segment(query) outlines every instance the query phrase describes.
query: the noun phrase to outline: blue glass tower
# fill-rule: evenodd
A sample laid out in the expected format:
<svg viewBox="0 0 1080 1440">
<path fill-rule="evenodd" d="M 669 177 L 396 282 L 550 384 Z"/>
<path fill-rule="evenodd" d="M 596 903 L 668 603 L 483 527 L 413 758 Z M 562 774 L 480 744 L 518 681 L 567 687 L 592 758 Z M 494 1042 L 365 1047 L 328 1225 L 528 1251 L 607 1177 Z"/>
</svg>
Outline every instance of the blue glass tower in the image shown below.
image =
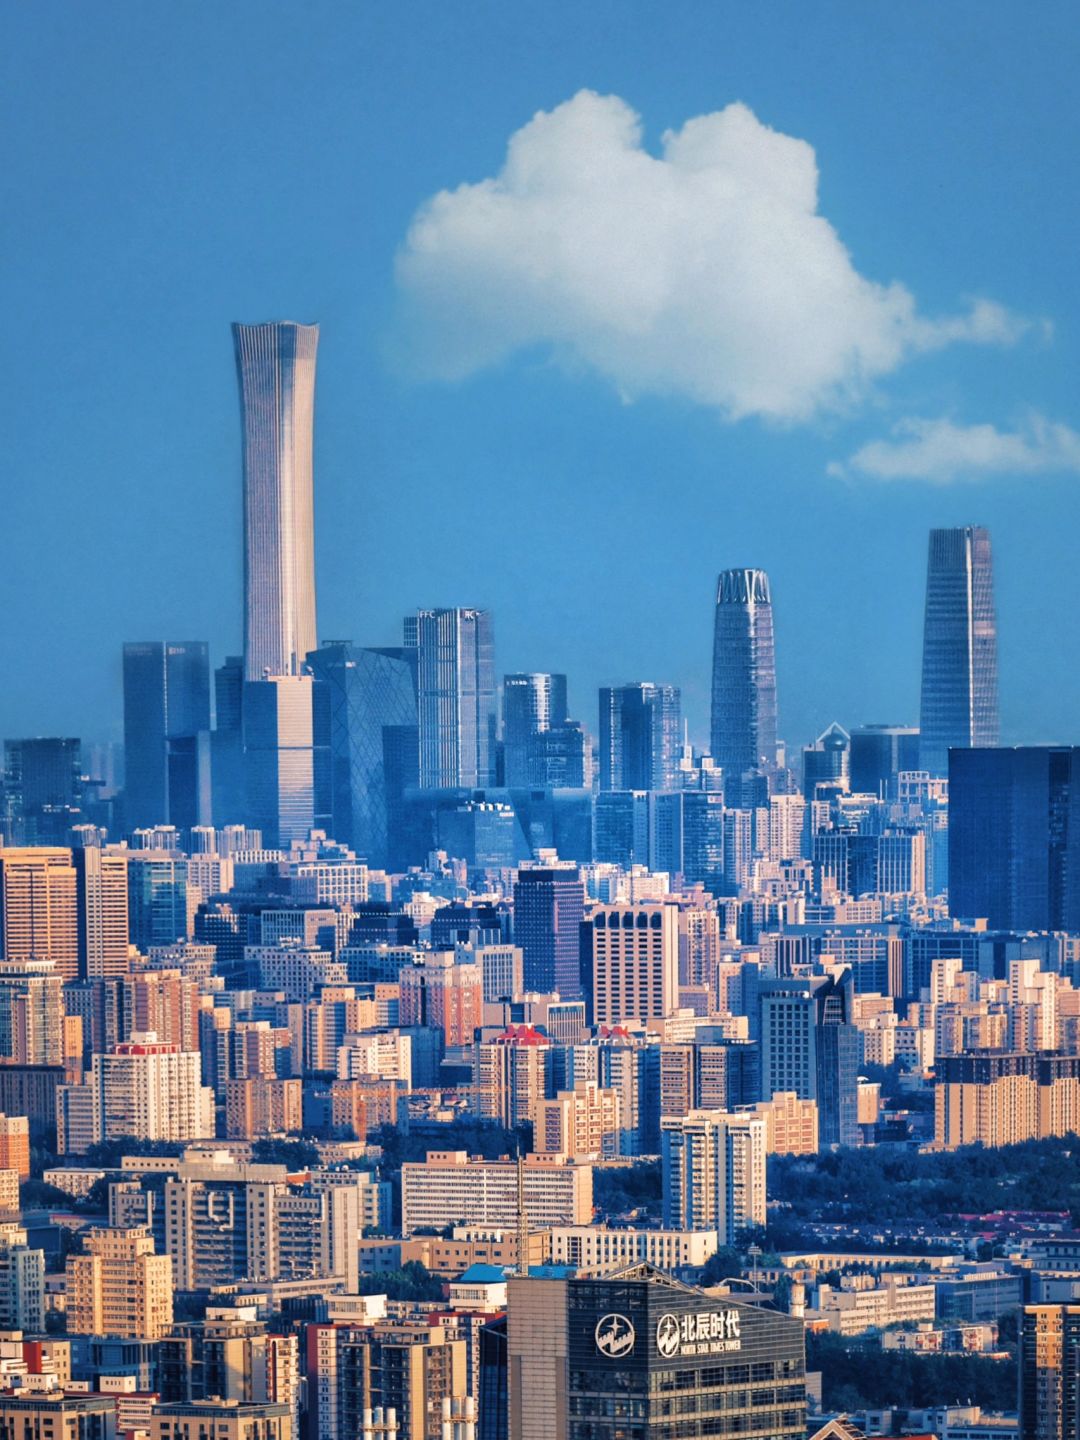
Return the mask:
<svg viewBox="0 0 1080 1440">
<path fill-rule="evenodd" d="M 334 837 L 346 843 L 372 866 L 383 867 L 390 862 L 390 837 L 402 804 L 404 789 L 418 784 L 416 649 L 365 649 L 343 642 L 329 642 L 308 655 L 308 666 L 325 694 L 324 714 L 329 733 L 324 739 L 330 754 L 331 823 Z"/>
<path fill-rule="evenodd" d="M 712 694 L 711 745 L 713 759 L 723 770 L 727 804 L 741 805 L 743 777 L 752 772 L 773 770 L 776 762 L 777 734 L 777 696 L 772 602 L 768 577 L 763 570 L 734 568 L 719 575 L 715 607 Z"/>
<path fill-rule="evenodd" d="M 641 682 L 613 687 L 602 687 L 599 695 L 600 789 L 605 790 L 669 790 L 679 787 L 679 762 L 681 751 L 681 697 L 678 687 Z"/>
<path fill-rule="evenodd" d="M 982 527 L 971 526 L 930 531 L 925 611 L 920 732 L 920 767 L 935 776 L 948 774 L 950 747 L 995 747 L 999 742 L 997 632 L 993 593 L 992 558 L 989 531 Z"/>
<path fill-rule="evenodd" d="M 207 642 L 146 641 L 125 643 L 123 650 L 125 780 L 124 811 L 127 830 L 171 823 L 181 829 L 210 821 L 209 768 L 210 678 Z"/>
</svg>

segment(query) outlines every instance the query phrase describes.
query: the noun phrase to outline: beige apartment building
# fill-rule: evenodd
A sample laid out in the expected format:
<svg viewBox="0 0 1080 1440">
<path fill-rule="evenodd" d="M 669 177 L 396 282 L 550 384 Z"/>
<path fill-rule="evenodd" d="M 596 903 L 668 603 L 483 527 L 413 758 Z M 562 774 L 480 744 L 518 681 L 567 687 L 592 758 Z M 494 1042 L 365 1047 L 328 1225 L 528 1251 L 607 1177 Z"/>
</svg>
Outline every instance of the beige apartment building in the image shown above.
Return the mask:
<svg viewBox="0 0 1080 1440">
<path fill-rule="evenodd" d="M 288 1405 L 268 1402 L 258 1403 L 241 1403 L 234 1400 L 206 1400 L 192 1403 L 155 1404 L 151 1413 L 150 1440 L 226 1440 L 293 1440 L 292 1410 Z"/>
<path fill-rule="evenodd" d="M 593 1080 L 572 1091 L 560 1092 L 554 1099 L 541 1101 L 537 1108 L 535 1123 L 535 1148 L 538 1152 L 563 1155 L 572 1160 L 616 1157 L 619 1153 L 620 1119 L 619 1095 L 615 1090 L 602 1088 Z"/>
<path fill-rule="evenodd" d="M 226 1136 L 231 1139 L 251 1139 L 300 1131 L 303 1127 L 302 1112 L 302 1081 L 298 1079 L 273 1079 L 258 1077 L 227 1081 L 225 1110 Z"/>
<path fill-rule="evenodd" d="M 85 1254 L 69 1256 L 66 1265 L 67 1295 L 65 1304 L 69 1332 L 153 1341 L 165 1334 L 173 1324 L 173 1273 L 171 1257 L 156 1254 L 153 1237 L 144 1230 L 102 1229 L 91 1230 L 85 1239 Z"/>
<path fill-rule="evenodd" d="M 819 1137 L 818 1108 L 813 1099 L 800 1099 L 795 1091 L 775 1092 L 770 1101 L 757 1102 L 753 1112 L 765 1120 L 765 1142 L 766 1154 L 817 1154 Z"/>
<path fill-rule="evenodd" d="M 1080 1056 L 1040 1052 L 954 1055 L 941 1058 L 937 1068 L 938 1081 L 935 1090 L 935 1145 L 947 1150 L 973 1144 L 995 1147 L 1080 1131 Z"/>
</svg>

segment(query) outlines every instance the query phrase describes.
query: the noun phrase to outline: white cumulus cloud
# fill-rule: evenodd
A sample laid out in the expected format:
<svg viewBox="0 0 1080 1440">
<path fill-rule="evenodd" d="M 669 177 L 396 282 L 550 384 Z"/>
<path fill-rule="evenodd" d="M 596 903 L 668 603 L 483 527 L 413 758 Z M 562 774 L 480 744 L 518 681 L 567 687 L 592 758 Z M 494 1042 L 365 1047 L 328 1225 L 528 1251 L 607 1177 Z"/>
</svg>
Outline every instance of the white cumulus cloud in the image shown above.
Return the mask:
<svg viewBox="0 0 1080 1440">
<path fill-rule="evenodd" d="M 909 418 L 896 423 L 889 439 L 873 441 L 863 446 L 844 463 L 832 463 L 827 470 L 835 476 L 859 475 L 885 481 L 914 479 L 940 484 L 1004 475 L 1017 476 L 1045 473 L 1080 473 L 1080 432 L 1033 412 L 1020 428 L 1007 433 L 990 424 L 960 425 L 947 418 Z"/>
<path fill-rule="evenodd" d="M 900 283 L 881 284 L 860 274 L 832 225 L 818 211 L 818 169 L 811 145 L 768 128 L 742 103 L 693 119 L 663 136 L 658 157 L 643 149 L 640 119 L 621 98 L 584 91 L 550 112 L 541 112 L 511 137 L 499 175 L 435 195 L 415 215 L 396 260 L 411 364 L 422 373 L 444 379 L 462 378 L 524 349 L 541 347 L 568 365 L 587 368 L 607 378 L 627 399 L 646 394 L 671 394 L 716 408 L 731 420 L 753 415 L 789 421 L 848 405 L 913 354 L 956 343 L 1005 344 L 1015 341 L 1027 325 L 991 300 L 977 300 L 964 312 L 937 318 L 920 315 L 912 294 Z"/>
</svg>

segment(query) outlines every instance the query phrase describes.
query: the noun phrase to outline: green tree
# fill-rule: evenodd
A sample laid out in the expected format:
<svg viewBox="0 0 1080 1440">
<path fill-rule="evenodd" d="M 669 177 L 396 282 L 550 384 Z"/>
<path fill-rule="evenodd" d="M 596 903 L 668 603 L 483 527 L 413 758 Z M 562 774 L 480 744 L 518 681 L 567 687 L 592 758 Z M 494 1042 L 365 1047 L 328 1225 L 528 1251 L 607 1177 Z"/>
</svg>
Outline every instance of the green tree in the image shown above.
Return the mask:
<svg viewBox="0 0 1080 1440">
<path fill-rule="evenodd" d="M 298 1137 L 287 1138 L 267 1138 L 256 1140 L 252 1148 L 252 1155 L 255 1163 L 285 1165 L 291 1172 L 299 1172 L 316 1167 L 319 1162 L 319 1149 L 312 1141 Z"/>
</svg>

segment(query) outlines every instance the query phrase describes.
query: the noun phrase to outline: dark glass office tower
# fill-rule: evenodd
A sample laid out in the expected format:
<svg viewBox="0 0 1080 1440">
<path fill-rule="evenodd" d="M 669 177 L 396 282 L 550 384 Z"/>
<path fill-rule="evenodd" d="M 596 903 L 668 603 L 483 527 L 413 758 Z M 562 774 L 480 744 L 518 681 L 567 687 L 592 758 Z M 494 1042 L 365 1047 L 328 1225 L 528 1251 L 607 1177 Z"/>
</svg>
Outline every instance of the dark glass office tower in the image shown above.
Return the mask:
<svg viewBox="0 0 1080 1440">
<path fill-rule="evenodd" d="M 565 725 L 568 717 L 566 675 L 535 672 L 506 675 L 503 684 L 503 723 L 505 782 L 506 787 L 544 788 L 548 783 L 540 737 Z"/>
<path fill-rule="evenodd" d="M 332 833 L 371 865 L 382 868 L 390 862 L 390 828 L 402 804 L 404 786 L 417 784 L 416 649 L 364 649 L 345 642 L 329 642 L 307 656 L 309 668 L 324 692 L 325 705 L 319 709 L 329 728 L 323 741 L 329 749 Z M 406 734 L 413 759 L 411 772 L 402 776 L 399 759 Z"/>
<path fill-rule="evenodd" d="M 999 743 L 997 648 L 990 535 L 986 528 L 971 526 L 930 531 L 925 614 L 921 702 L 920 767 L 938 777 L 948 774 L 948 752 L 951 747 L 993 747 Z"/>
<path fill-rule="evenodd" d="M 715 615 L 713 665 L 711 746 L 714 762 L 723 768 L 727 804 L 737 806 L 741 803 L 742 777 L 749 772 L 774 769 L 776 761 L 777 729 L 777 702 L 773 616 L 768 575 L 760 569 L 735 569 L 722 572 L 718 581 Z"/>
<path fill-rule="evenodd" d="M 708 1293 L 680 1283 L 648 1264 L 636 1264 L 604 1278 L 550 1269 L 541 1276 L 513 1277 L 508 1282 L 507 1328 L 509 1435 L 514 1440 L 724 1440 L 800 1440 L 806 1430 L 805 1325 L 801 1319 L 727 1295 Z"/>
<path fill-rule="evenodd" d="M 493 627 L 491 613 L 480 609 L 421 609 L 404 620 L 405 647 L 416 651 L 418 703 L 419 785 L 425 788 L 483 787 L 495 784 L 496 710 Z"/>
<path fill-rule="evenodd" d="M 242 821 L 246 813 L 242 720 L 242 701 L 244 681 L 243 656 L 230 656 L 214 671 L 215 712 L 215 728 L 211 737 L 212 810 L 213 824 L 219 828 Z"/>
<path fill-rule="evenodd" d="M 2 818 L 9 843 L 33 845 L 64 845 L 68 843 L 68 829 L 82 820 L 83 791 L 81 745 L 77 738 L 34 737 L 4 741 L 3 810 Z"/>
<path fill-rule="evenodd" d="M 123 648 L 125 779 L 124 816 L 128 830 L 169 823 L 184 828 L 210 821 L 209 772 L 210 678 L 207 642 L 127 642 Z"/>
<path fill-rule="evenodd" d="M 850 759 L 851 737 L 836 721 L 814 741 L 813 745 L 803 749 L 803 792 L 807 799 L 815 799 L 818 784 L 845 790 L 850 789 Z"/>
<path fill-rule="evenodd" d="M 523 867 L 519 869 L 514 889 L 514 943 L 523 950 L 524 983 L 526 991 L 545 994 L 557 990 L 563 999 L 575 999 L 581 996 L 579 934 L 585 903 L 585 887 L 577 867 Z"/>
<path fill-rule="evenodd" d="M 603 687 L 599 693 L 600 789 L 605 790 L 666 790 L 679 788 L 682 733 L 680 690 L 676 687 L 643 682 L 613 687 Z"/>
<path fill-rule="evenodd" d="M 861 727 L 851 733 L 850 764 L 850 786 L 853 793 L 877 795 L 885 799 L 897 799 L 898 774 L 919 769 L 919 730 L 913 727 L 874 724 Z"/>
<path fill-rule="evenodd" d="M 1024 747 L 1020 748 L 954 749 L 949 756 L 949 909 L 952 916 L 968 919 L 985 918 L 992 930 L 1080 930 L 1080 747 Z"/>
</svg>

